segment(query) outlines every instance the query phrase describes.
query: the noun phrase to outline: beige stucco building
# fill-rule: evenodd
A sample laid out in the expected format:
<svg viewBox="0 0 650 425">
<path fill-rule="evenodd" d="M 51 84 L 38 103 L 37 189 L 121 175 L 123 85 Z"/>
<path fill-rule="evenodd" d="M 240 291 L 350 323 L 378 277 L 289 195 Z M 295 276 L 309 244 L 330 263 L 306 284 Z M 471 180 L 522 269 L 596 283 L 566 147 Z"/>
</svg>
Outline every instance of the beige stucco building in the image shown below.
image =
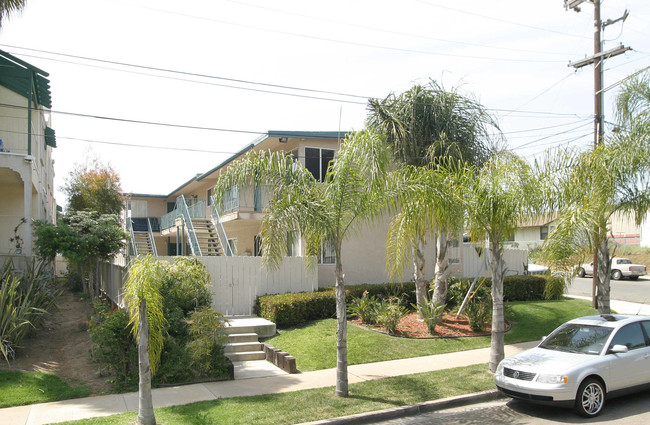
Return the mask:
<svg viewBox="0 0 650 425">
<path fill-rule="evenodd" d="M 55 135 L 50 123 L 51 98 L 47 73 L 5 52 L 0 49 L 0 265 L 11 259 L 17 268 L 22 268 L 34 254 L 32 222 L 36 220 L 55 221 L 56 211 L 53 183 L 54 174 L 52 151 L 56 146 Z"/>
<path fill-rule="evenodd" d="M 125 223 L 132 223 L 131 253 L 154 253 L 160 256 L 173 255 L 218 255 L 253 256 L 260 255 L 260 228 L 269 196 L 267 188 L 263 186 L 233 189 L 217 210 L 212 204 L 212 190 L 221 173 L 226 170 L 231 162 L 251 151 L 282 151 L 293 155 L 318 179 L 322 180 L 328 165 L 345 134 L 337 132 L 315 132 L 269 131 L 221 164 L 206 172 L 198 175 L 167 195 L 127 194 L 128 202 L 125 219 Z M 386 238 L 388 229 L 389 217 L 385 217 L 365 225 L 343 244 L 344 271 L 346 284 L 383 283 L 392 281 L 385 268 L 386 256 Z M 334 285 L 334 255 L 326 246 L 318 260 L 318 276 L 319 288 Z M 455 275 L 462 274 L 459 254 L 451 248 L 450 262 Z M 289 250 L 290 256 L 305 256 L 305 247 L 298 240 Z M 433 253 L 431 245 L 426 253 L 428 265 L 426 275 L 429 280 L 433 277 Z M 401 281 L 412 280 L 412 269 L 407 265 L 404 275 L 395 279 Z M 184 210 L 191 218 L 193 229 L 188 229 L 190 221 L 182 215 Z M 192 238 L 191 233 L 197 234 L 197 239 Z M 227 244 L 220 241 L 227 240 Z"/>
</svg>

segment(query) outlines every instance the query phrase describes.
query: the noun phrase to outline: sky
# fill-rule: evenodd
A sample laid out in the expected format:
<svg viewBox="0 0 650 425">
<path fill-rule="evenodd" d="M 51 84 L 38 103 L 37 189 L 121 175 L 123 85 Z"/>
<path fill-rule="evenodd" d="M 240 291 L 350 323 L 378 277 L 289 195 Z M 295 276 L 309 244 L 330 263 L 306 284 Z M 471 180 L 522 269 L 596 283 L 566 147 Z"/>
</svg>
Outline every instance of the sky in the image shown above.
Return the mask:
<svg viewBox="0 0 650 425">
<path fill-rule="evenodd" d="M 168 194 L 196 175 L 215 167 L 268 130 L 315 131 L 359 130 L 365 127 L 367 98 L 381 98 L 433 80 L 480 102 L 497 121 L 510 149 L 531 160 L 548 148 L 568 145 L 586 149 L 593 144 L 594 81 L 592 65 L 576 69 L 569 64 L 593 54 L 593 4 L 585 2 L 578 13 L 564 8 L 563 1 L 466 0 L 460 3 L 440 0 L 334 0 L 323 1 L 277 0 L 191 0 L 180 2 L 161 0 L 27 0 L 25 9 L 4 22 L 0 34 L 0 48 L 48 72 L 52 94 L 52 127 L 56 132 L 58 148 L 54 149 L 56 198 L 59 205 L 67 203 L 61 190 L 71 170 L 96 157 L 119 173 L 124 192 Z M 650 65 L 650 2 L 646 0 L 603 0 L 601 18 L 615 20 L 629 10 L 628 20 L 608 25 L 604 32 L 604 51 L 622 44 L 634 50 L 605 61 L 605 121 L 615 123 L 612 105 L 621 80 Z"/>
</svg>

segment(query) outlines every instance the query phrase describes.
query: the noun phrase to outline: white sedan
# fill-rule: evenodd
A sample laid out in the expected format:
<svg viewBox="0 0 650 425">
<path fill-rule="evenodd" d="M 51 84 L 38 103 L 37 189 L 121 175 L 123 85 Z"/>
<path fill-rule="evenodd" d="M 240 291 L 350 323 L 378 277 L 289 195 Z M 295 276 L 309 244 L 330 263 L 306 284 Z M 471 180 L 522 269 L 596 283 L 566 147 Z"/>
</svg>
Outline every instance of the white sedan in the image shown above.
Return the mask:
<svg viewBox="0 0 650 425">
<path fill-rule="evenodd" d="M 560 326 L 541 342 L 537 347 L 506 358 L 499 363 L 494 378 L 497 389 L 508 396 L 537 403 L 573 407 L 578 414 L 591 418 L 601 412 L 606 399 L 650 387 L 650 316 L 596 315 L 572 320 Z"/>
</svg>

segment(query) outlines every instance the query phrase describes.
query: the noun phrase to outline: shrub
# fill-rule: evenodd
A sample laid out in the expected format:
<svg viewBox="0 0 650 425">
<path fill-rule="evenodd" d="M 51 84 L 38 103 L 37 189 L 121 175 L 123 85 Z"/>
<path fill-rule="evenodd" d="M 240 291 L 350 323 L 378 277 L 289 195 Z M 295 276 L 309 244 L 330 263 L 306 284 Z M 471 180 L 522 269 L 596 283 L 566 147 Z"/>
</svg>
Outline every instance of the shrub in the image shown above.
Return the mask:
<svg viewBox="0 0 650 425">
<path fill-rule="evenodd" d="M 255 308 L 256 314 L 273 322 L 278 326 L 292 326 L 304 323 L 308 321 L 326 318 L 330 318 L 336 316 L 336 305 L 334 291 L 326 291 L 328 292 L 298 293 L 291 293 L 272 295 L 266 295 L 257 298 Z"/>
<path fill-rule="evenodd" d="M 377 309 L 380 301 L 375 297 L 371 295 L 368 295 L 368 291 L 364 291 L 362 297 L 353 299 L 348 306 L 348 312 L 351 316 L 359 318 L 363 323 L 370 324 L 376 323 Z"/>
<path fill-rule="evenodd" d="M 485 323 L 490 320 L 492 312 L 492 305 L 491 298 L 474 297 L 469 301 L 465 307 L 464 312 L 468 320 L 471 329 L 476 332 L 481 332 L 485 330 Z"/>
<path fill-rule="evenodd" d="M 55 308 L 55 302 L 62 290 L 54 284 L 54 279 L 41 262 L 33 261 L 21 275 L 13 274 L 12 263 L 8 260 L 0 270 L 0 355 L 7 361 L 13 357 L 15 350 L 20 344 L 23 338 L 28 335 L 31 330 L 42 325 L 44 315 Z"/>
<path fill-rule="evenodd" d="M 546 282 L 544 292 L 545 299 L 550 300 L 557 300 L 561 299 L 566 291 L 566 284 L 565 279 L 559 276 L 546 276 Z"/>
<path fill-rule="evenodd" d="M 430 335 L 435 335 L 435 328 L 442 320 L 443 315 L 446 305 L 444 304 L 438 304 L 432 300 L 426 299 L 423 305 L 419 306 L 415 304 L 411 304 L 413 308 L 417 310 L 422 317 L 427 326 Z"/>
<path fill-rule="evenodd" d="M 546 285 L 546 277 L 537 275 L 518 275 L 514 276 L 506 276 L 504 279 L 504 301 L 536 301 L 545 299 L 544 293 Z M 449 308 L 459 308 L 470 286 L 473 279 L 451 279 L 448 294 L 448 303 Z M 490 296 L 491 292 L 491 278 L 488 277 L 480 287 L 479 292 L 482 298 L 484 295 Z M 483 279 L 479 278 L 477 286 Z"/>
<path fill-rule="evenodd" d="M 380 302 L 377 308 L 376 320 L 378 324 L 384 327 L 389 335 L 395 335 L 397 325 L 400 319 L 404 317 L 407 313 L 407 311 L 405 307 L 401 305 L 401 300 L 395 297 L 391 297 L 387 300 L 384 300 Z"/>
<path fill-rule="evenodd" d="M 188 321 L 190 332 L 191 340 L 187 346 L 191 361 L 191 366 L 197 377 L 205 377 L 226 375 L 228 371 L 228 361 L 224 354 L 224 349 L 227 339 L 225 328 L 226 321 L 222 314 L 216 312 L 210 308 L 204 308 L 200 310 L 192 313 Z"/>
<path fill-rule="evenodd" d="M 137 345 L 132 335 L 132 328 L 129 324 L 129 315 L 125 310 L 117 308 L 106 302 L 94 302 L 95 313 L 89 322 L 89 332 L 92 343 L 91 355 L 103 368 L 103 372 L 111 373 L 114 377 L 114 388 L 119 391 L 131 389 L 137 385 L 138 379 L 138 356 Z"/>
</svg>

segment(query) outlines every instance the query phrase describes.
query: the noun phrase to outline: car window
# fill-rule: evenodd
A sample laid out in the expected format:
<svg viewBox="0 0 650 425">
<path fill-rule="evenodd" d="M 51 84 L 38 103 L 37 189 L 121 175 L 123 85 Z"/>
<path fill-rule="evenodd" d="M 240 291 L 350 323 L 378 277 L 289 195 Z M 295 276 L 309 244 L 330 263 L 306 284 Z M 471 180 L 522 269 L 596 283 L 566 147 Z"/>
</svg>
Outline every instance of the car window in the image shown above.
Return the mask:
<svg viewBox="0 0 650 425">
<path fill-rule="evenodd" d="M 621 259 L 617 260 L 617 263 L 620 264 L 632 264 L 631 261 L 632 260 L 626 259 Z"/>
<path fill-rule="evenodd" d="M 611 343 L 610 348 L 616 345 L 623 345 L 627 346 L 629 350 L 633 350 L 638 348 L 645 347 L 645 339 L 641 327 L 640 323 L 632 323 L 618 330 Z"/>
<path fill-rule="evenodd" d="M 644 321 L 640 323 L 642 324 L 642 326 L 644 329 L 647 337 L 650 338 L 650 321 Z"/>
<path fill-rule="evenodd" d="M 574 324 L 566 324 L 554 332 L 541 343 L 539 347 L 551 350 L 573 352 L 598 355 L 601 352 L 613 329 L 601 326 Z"/>
</svg>

